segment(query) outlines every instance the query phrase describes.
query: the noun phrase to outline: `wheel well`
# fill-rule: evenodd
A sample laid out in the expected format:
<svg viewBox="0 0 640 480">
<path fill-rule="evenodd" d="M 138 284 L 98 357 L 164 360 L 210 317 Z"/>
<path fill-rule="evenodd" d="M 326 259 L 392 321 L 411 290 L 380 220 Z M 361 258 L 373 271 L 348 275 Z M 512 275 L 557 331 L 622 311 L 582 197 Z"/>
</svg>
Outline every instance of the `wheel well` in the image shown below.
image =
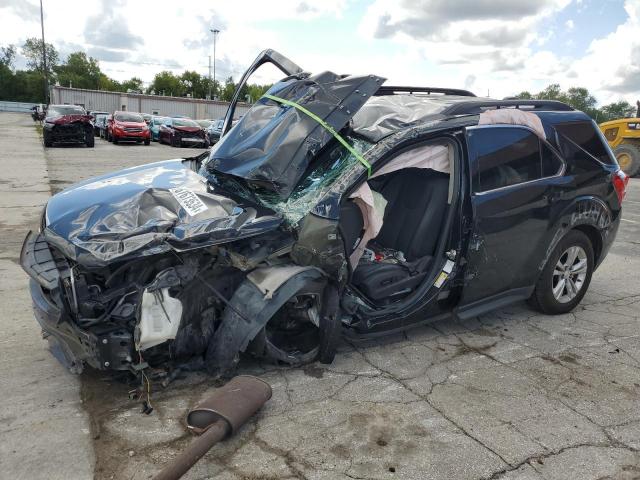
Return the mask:
<svg viewBox="0 0 640 480">
<path fill-rule="evenodd" d="M 580 231 L 586 235 L 589 239 L 593 248 L 594 254 L 594 265 L 597 265 L 602 251 L 602 238 L 598 229 L 591 225 L 579 225 L 573 229 Z"/>
</svg>

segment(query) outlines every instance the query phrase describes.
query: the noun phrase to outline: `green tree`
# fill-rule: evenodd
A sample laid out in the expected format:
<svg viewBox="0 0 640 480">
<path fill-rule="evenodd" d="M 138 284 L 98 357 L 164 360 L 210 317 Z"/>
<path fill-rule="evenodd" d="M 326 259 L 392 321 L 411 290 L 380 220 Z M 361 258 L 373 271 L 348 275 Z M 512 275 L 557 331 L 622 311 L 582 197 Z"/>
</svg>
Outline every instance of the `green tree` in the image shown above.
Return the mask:
<svg viewBox="0 0 640 480">
<path fill-rule="evenodd" d="M 180 76 L 180 80 L 182 87 L 182 91 L 186 94 L 191 94 L 193 98 L 205 98 L 208 93 L 208 80 L 195 71 L 186 71 Z"/>
<path fill-rule="evenodd" d="M 42 40 L 33 37 L 26 40 L 22 47 L 22 54 L 27 58 L 27 65 L 29 69 L 43 72 L 43 59 L 42 55 L 43 51 L 42 44 L 43 46 Z M 59 58 L 58 52 L 52 44 L 46 43 L 46 49 L 45 47 L 47 68 L 49 75 L 53 74 L 53 67 L 58 64 Z"/>
<path fill-rule="evenodd" d="M 105 73 L 101 73 L 98 83 L 98 90 L 115 91 L 125 91 L 120 83 L 104 74 Z"/>
<path fill-rule="evenodd" d="M 533 99 L 534 97 L 530 92 L 526 91 L 522 91 L 513 97 L 513 98 L 518 99 Z"/>
<path fill-rule="evenodd" d="M 13 64 L 15 59 L 16 51 L 14 44 L 10 44 L 6 47 L 0 47 L 0 64 L 9 68 L 13 68 Z"/>
<path fill-rule="evenodd" d="M 228 77 L 225 81 L 224 86 L 219 93 L 219 99 L 225 101 L 231 101 L 236 87 L 232 77 Z"/>
<path fill-rule="evenodd" d="M 622 118 L 630 118 L 634 117 L 636 112 L 636 108 L 627 101 L 622 100 L 620 101 L 611 103 L 601 107 L 600 111 L 602 115 L 602 121 L 606 121 L 611 120 Z"/>
<path fill-rule="evenodd" d="M 102 73 L 97 60 L 92 57 L 87 57 L 84 52 L 75 52 L 70 54 L 64 64 L 54 67 L 58 82 L 64 86 L 72 86 L 76 88 L 93 89 L 98 89 Z"/>
<path fill-rule="evenodd" d="M 125 92 L 129 92 L 142 93 L 144 89 L 143 87 L 143 83 L 141 79 L 137 77 L 133 77 L 128 80 L 123 82 L 119 86 L 121 90 Z"/>
<path fill-rule="evenodd" d="M 551 100 L 555 100 L 565 102 L 567 102 L 568 98 L 566 93 L 562 91 L 559 84 L 551 84 L 543 90 L 534 96 L 536 99 Z"/>
<path fill-rule="evenodd" d="M 178 96 L 182 96 L 184 92 L 182 83 L 179 78 L 169 71 L 162 71 L 156 75 L 147 90 L 147 93 L 155 92 L 156 95 Z"/>
</svg>

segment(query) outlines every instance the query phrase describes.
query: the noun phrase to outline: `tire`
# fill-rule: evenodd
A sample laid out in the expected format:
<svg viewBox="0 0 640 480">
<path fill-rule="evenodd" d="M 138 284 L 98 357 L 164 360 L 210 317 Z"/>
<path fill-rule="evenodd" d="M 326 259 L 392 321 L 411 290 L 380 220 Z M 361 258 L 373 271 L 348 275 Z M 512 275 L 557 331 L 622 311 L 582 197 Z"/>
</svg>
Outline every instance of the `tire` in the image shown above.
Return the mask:
<svg viewBox="0 0 640 480">
<path fill-rule="evenodd" d="M 172 147 L 176 147 L 180 148 L 181 146 L 181 140 L 172 135 L 171 138 L 170 143 Z"/>
<path fill-rule="evenodd" d="M 594 269 L 594 254 L 592 245 L 588 237 L 583 233 L 577 230 L 571 230 L 560 241 L 549 258 L 536 284 L 534 292 L 529 300 L 529 304 L 535 309 L 547 314 L 564 314 L 574 309 L 580 302 L 588 289 Z M 566 267 L 570 265 L 571 270 L 567 273 Z M 585 265 L 581 266 L 584 261 Z"/>
<path fill-rule="evenodd" d="M 43 133 L 43 141 L 44 147 L 52 147 L 53 145 L 53 143 L 49 134 L 45 131 Z"/>
<path fill-rule="evenodd" d="M 623 143 L 614 149 L 614 154 L 623 171 L 628 175 L 632 177 L 640 173 L 640 146 L 629 143 Z"/>
<path fill-rule="evenodd" d="M 113 136 L 112 139 L 113 142 L 116 146 L 119 142 L 119 141 L 117 137 L 115 136 Z"/>
<path fill-rule="evenodd" d="M 105 134 L 105 138 L 108 142 L 112 142 L 112 139 L 110 134 L 107 130 Z"/>
<path fill-rule="evenodd" d="M 147 146 L 151 145 L 150 144 L 150 139 L 145 139 L 144 141 L 144 145 Z"/>
<path fill-rule="evenodd" d="M 250 346 L 250 350 L 255 356 L 263 358 L 275 364 L 281 364 L 293 366 L 300 366 L 315 362 L 321 356 L 325 363 L 331 363 L 335 354 L 335 343 L 328 348 L 324 344 L 321 329 L 316 327 L 310 322 L 290 322 L 286 314 L 287 308 L 293 298 L 312 296 L 310 305 L 315 311 L 319 322 L 323 321 L 319 317 L 323 314 L 324 298 L 326 283 L 324 279 L 310 280 L 287 302 L 276 313 L 267 323 L 264 329 L 255 337 Z"/>
<path fill-rule="evenodd" d="M 86 146 L 89 148 L 93 148 L 95 144 L 95 138 L 93 134 L 93 129 L 89 130 L 86 130 L 85 141 Z"/>
</svg>

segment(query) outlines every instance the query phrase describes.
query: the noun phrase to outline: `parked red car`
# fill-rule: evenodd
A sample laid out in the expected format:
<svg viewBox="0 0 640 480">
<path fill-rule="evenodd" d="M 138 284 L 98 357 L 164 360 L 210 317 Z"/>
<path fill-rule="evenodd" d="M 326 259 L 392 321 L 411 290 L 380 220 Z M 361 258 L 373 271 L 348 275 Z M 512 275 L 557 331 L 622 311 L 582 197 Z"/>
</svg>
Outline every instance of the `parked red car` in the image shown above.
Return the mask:
<svg viewBox="0 0 640 480">
<path fill-rule="evenodd" d="M 116 111 L 108 124 L 107 131 L 107 140 L 112 141 L 115 145 L 122 141 L 134 141 L 138 143 L 142 142 L 146 145 L 149 145 L 151 140 L 151 133 L 141 113 L 121 111 Z"/>
<path fill-rule="evenodd" d="M 207 137 L 203 128 L 194 121 L 187 118 L 167 118 L 159 129 L 159 142 L 168 144 L 175 147 L 190 146 L 208 148 L 209 144 Z"/>
</svg>

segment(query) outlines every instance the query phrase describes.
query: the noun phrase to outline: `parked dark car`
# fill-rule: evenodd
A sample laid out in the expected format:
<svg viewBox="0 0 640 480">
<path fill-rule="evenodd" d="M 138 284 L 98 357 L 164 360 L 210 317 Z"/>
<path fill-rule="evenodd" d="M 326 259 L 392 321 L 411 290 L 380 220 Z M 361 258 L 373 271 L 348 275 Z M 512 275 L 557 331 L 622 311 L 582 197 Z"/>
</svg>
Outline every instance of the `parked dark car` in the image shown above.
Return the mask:
<svg viewBox="0 0 640 480">
<path fill-rule="evenodd" d="M 75 105 L 48 105 L 43 125 L 43 142 L 45 147 L 52 147 L 55 143 L 64 144 L 84 144 L 88 147 L 94 147 L 94 140 L 92 116 L 88 115 L 82 107 Z"/>
<path fill-rule="evenodd" d="M 209 147 L 208 142 L 203 128 L 193 120 L 182 117 L 167 117 L 159 128 L 159 142 L 168 144 L 174 147 L 190 146 L 197 147 Z"/>
<path fill-rule="evenodd" d="M 101 137 L 103 136 L 101 130 L 105 128 L 107 118 L 110 114 L 106 113 L 98 113 L 92 114 L 93 118 L 94 128 L 94 136 Z"/>
<path fill-rule="evenodd" d="M 582 300 L 596 268 L 603 262 L 617 234 L 627 180 L 591 118 L 561 102 L 534 100 L 503 101 L 476 97 L 468 91 L 444 88 L 382 86 L 384 79 L 374 75 L 348 76 L 325 72 L 312 76 L 278 53 L 267 49 L 242 78 L 226 116 L 221 140 L 211 151 L 195 157 L 143 165 L 84 181 L 51 198 L 43 212 L 41 230 L 27 234 L 20 261 L 29 276 L 35 315 L 53 348 L 72 371 L 81 371 L 85 363 L 95 368 L 139 372 L 149 366 L 171 368 L 203 362 L 214 376 L 232 373 L 242 351 L 294 366 L 314 360 L 331 362 L 340 334 L 359 337 L 395 332 L 442 317 L 470 318 L 523 299 L 545 314 L 569 313 Z M 287 76 L 255 103 L 234 128 L 230 129 L 240 91 L 256 67 L 270 61 Z"/>
<path fill-rule="evenodd" d="M 153 116 L 149 122 L 149 126 L 151 133 L 151 141 L 159 141 L 159 133 L 161 125 L 164 123 L 167 117 L 159 116 Z"/>
<path fill-rule="evenodd" d="M 208 127 L 207 132 L 209 140 L 211 144 L 215 144 L 220 138 L 224 121 L 224 119 L 219 119 L 212 122 L 212 124 Z"/>
<path fill-rule="evenodd" d="M 109 125 L 113 120 L 113 116 L 112 114 L 108 114 L 101 117 L 98 123 L 99 129 L 99 137 L 103 139 L 108 140 L 108 129 Z"/>
<path fill-rule="evenodd" d="M 108 140 L 116 144 L 122 141 L 133 142 L 139 143 L 144 142 L 145 145 L 149 145 L 151 140 L 151 134 L 149 128 L 142 115 L 134 112 L 116 111 L 107 126 L 108 136 Z"/>
<path fill-rule="evenodd" d="M 93 117 L 94 131 L 94 136 L 98 137 L 99 135 L 100 137 L 100 130 L 98 124 L 98 119 L 102 116 L 110 114 L 108 113 L 110 112 L 98 111 L 90 111 L 86 112 Z"/>
</svg>

